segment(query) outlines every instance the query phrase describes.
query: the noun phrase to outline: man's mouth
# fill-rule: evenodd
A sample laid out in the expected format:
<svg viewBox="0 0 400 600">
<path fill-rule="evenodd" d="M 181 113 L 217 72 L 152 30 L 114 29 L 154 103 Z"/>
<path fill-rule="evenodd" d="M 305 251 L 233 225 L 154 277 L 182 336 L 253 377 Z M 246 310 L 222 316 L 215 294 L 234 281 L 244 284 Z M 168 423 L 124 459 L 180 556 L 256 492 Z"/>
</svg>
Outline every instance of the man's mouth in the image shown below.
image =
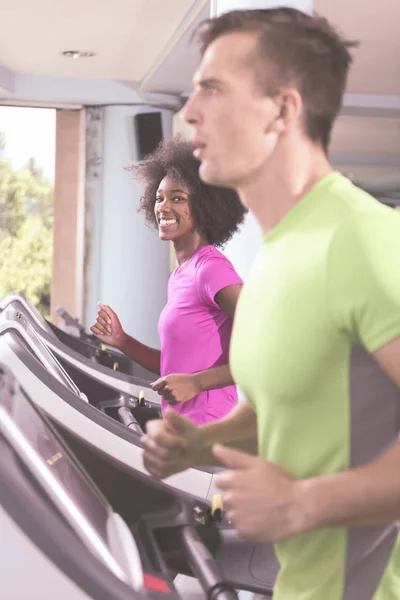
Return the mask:
<svg viewBox="0 0 400 600">
<path fill-rule="evenodd" d="M 195 148 L 193 154 L 195 158 L 200 159 L 200 157 L 206 146 L 207 145 L 201 142 L 196 141 L 194 142 Z"/>
</svg>

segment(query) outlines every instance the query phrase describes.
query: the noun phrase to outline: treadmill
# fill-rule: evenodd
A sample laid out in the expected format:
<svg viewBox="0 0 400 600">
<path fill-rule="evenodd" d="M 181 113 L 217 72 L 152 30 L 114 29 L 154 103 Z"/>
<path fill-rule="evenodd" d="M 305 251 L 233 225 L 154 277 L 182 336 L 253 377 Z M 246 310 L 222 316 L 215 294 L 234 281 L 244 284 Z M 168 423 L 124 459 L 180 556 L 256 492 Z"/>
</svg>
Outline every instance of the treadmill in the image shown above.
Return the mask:
<svg viewBox="0 0 400 600">
<path fill-rule="evenodd" d="M 25 317 L 37 334 L 50 350 L 76 383 L 83 386 L 82 392 L 90 379 L 92 394 L 102 401 L 116 397 L 116 391 L 124 395 L 139 397 L 141 394 L 141 404 L 154 408 L 154 418 L 158 418 L 160 411 L 160 396 L 150 387 L 147 379 L 132 376 L 117 370 L 113 370 L 80 353 L 61 341 L 54 333 L 47 322 L 43 319 L 43 325 L 35 315 L 36 308 L 26 301 L 22 301 L 18 298 L 9 298 L 7 305 L 3 310 L 3 314 L 19 313 Z M 156 379 L 157 375 L 153 375 L 152 382 Z M 102 385 L 97 387 L 97 381 Z"/>
<path fill-rule="evenodd" d="M 66 323 L 73 323 L 79 335 L 79 337 L 70 334 L 45 319 L 41 314 L 37 308 L 28 301 L 22 292 L 18 291 L 14 291 L 3 298 L 0 302 L 0 312 L 9 306 L 13 306 L 25 314 L 42 330 L 53 340 L 58 340 L 63 344 L 80 355 L 85 357 L 90 361 L 119 373 L 139 378 L 147 382 L 151 382 L 156 380 L 158 376 L 130 359 L 125 355 L 116 349 L 101 343 L 97 337 L 91 334 L 86 333 L 82 325 L 78 324 L 63 308 L 57 306 L 56 310 Z"/>
<path fill-rule="evenodd" d="M 173 578 L 177 570 L 194 574 L 201 583 L 207 600 L 233 600 L 238 597 L 232 585 L 220 571 L 214 558 L 222 544 L 215 518 L 224 519 L 221 511 L 216 515 L 204 501 L 174 492 L 162 483 L 136 472 L 131 472 L 128 485 L 123 471 L 113 481 L 124 486 L 122 501 L 117 501 L 118 509 L 114 503 L 118 496 L 106 497 L 95 481 L 100 475 L 95 467 L 95 479 L 91 477 L 42 412 L 32 402 L 24 388 L 4 365 L 0 364 L 0 509 L 1 589 L 3 598 L 9 600 L 49 600 L 55 598 L 62 600 L 129 600 L 156 599 L 177 600 L 182 597 L 175 588 Z M 110 465 L 104 462 L 105 478 L 110 476 Z"/>
<path fill-rule="evenodd" d="M 130 496 L 126 492 L 131 474 L 140 472 L 145 477 L 150 478 L 142 464 L 140 439 L 146 419 L 140 413 L 146 408 L 140 405 L 120 407 L 111 414 L 109 402 L 105 407 L 92 405 L 90 396 L 86 398 L 35 332 L 23 314 L 10 310 L 1 314 L 0 335 L 0 361 L 7 365 L 16 377 L 24 383 L 24 387 L 34 403 L 48 416 L 57 430 L 68 443 L 115 508 L 124 516 L 125 503 Z M 278 569 L 278 565 L 271 545 L 248 543 L 240 539 L 232 526 L 224 530 L 225 547 L 229 549 L 218 558 L 218 563 L 226 576 L 236 583 L 235 587 L 265 594 L 271 593 Z M 213 479 L 216 469 L 204 467 L 188 470 L 168 478 L 164 484 L 175 492 L 184 492 L 194 497 L 213 499 Z M 119 413 L 124 407 L 133 418 L 128 428 Z M 117 467 L 125 472 L 125 481 L 123 485 L 116 479 Z M 112 467 L 107 476 L 107 467 L 110 463 Z"/>
</svg>

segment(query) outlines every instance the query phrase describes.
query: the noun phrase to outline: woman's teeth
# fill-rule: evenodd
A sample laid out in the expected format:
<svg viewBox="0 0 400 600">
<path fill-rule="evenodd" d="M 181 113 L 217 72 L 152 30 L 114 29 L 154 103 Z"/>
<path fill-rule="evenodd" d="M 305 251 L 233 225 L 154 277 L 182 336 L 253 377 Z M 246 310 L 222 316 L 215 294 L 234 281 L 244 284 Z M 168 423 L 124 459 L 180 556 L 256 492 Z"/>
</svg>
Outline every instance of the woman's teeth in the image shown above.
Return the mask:
<svg viewBox="0 0 400 600">
<path fill-rule="evenodd" d="M 172 225 L 177 223 L 177 220 L 175 219 L 162 219 L 164 218 L 160 219 L 159 224 L 161 226 Z"/>
</svg>

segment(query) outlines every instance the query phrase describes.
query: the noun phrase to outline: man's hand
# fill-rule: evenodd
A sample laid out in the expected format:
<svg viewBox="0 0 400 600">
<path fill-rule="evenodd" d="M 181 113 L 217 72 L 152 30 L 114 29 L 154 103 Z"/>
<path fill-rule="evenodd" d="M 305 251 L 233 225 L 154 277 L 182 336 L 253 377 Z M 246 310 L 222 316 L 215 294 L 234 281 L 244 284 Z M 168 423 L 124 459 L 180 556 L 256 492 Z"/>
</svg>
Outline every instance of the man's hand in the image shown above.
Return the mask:
<svg viewBox="0 0 400 600">
<path fill-rule="evenodd" d="M 303 520 L 298 504 L 297 482 L 290 474 L 283 469 L 258 457 L 217 445 L 212 450 L 221 463 L 233 469 L 222 473 L 216 477 L 216 485 L 223 493 L 224 507 L 228 508 L 228 519 L 232 521 L 242 537 L 255 541 L 278 541 L 300 533 L 303 529 Z"/>
<path fill-rule="evenodd" d="M 163 396 L 166 401 L 171 405 L 185 402 L 191 399 L 201 392 L 200 388 L 197 382 L 195 374 L 172 374 L 159 378 L 158 380 L 151 384 L 152 389 L 158 392 L 158 394 Z"/>
<path fill-rule="evenodd" d="M 162 479 L 193 466 L 203 447 L 200 429 L 189 420 L 181 416 L 169 408 L 165 414 L 163 420 L 153 420 L 148 422 L 146 426 L 146 435 L 142 436 L 143 462 L 145 467 L 151 475 Z"/>
</svg>

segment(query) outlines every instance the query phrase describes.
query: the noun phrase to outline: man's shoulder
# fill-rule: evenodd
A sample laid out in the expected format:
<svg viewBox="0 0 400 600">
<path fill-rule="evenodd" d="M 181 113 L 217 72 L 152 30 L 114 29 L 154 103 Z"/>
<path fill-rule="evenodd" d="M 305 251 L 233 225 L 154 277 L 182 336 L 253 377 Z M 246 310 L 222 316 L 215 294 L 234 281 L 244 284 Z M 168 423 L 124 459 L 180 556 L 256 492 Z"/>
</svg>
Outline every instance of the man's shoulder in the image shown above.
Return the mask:
<svg viewBox="0 0 400 600">
<path fill-rule="evenodd" d="M 324 232 L 330 237 L 327 247 L 330 251 L 333 247 L 336 251 L 342 249 L 348 253 L 352 248 L 359 249 L 363 247 L 368 248 L 380 243 L 387 244 L 389 239 L 394 236 L 400 238 L 400 212 L 387 206 L 353 183 L 347 178 L 337 173 L 329 186 L 321 189 L 321 197 L 315 205 L 317 211 L 315 220 L 316 232 L 319 236 Z"/>
<path fill-rule="evenodd" d="M 369 249 L 374 249 L 378 252 L 380 247 L 384 247 L 396 241 L 396 248 L 400 248 L 400 212 L 383 204 L 367 195 L 367 198 L 362 196 L 357 204 L 351 205 L 351 198 L 345 200 L 348 208 L 344 217 L 338 221 L 335 233 L 332 238 L 332 245 L 338 248 L 343 247 L 344 250 L 357 249 L 362 249 L 366 251 Z"/>
</svg>

